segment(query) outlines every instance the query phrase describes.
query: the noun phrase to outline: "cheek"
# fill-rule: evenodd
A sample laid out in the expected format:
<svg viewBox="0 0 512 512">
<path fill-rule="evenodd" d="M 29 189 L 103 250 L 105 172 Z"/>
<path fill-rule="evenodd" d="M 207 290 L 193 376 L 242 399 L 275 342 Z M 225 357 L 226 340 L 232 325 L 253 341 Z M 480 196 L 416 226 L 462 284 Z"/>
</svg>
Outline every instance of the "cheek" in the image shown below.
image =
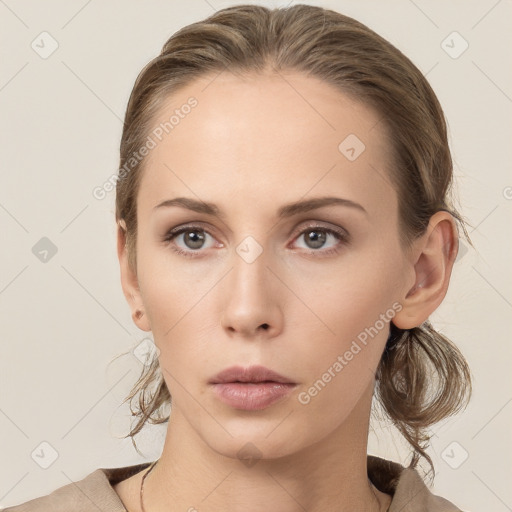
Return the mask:
<svg viewBox="0 0 512 512">
<path fill-rule="evenodd" d="M 317 281 L 315 292 L 308 295 L 304 300 L 319 317 L 326 335 L 322 336 L 329 346 L 335 345 L 338 350 L 342 349 L 352 339 L 356 338 L 368 328 L 376 327 L 378 331 L 387 330 L 387 325 L 383 325 L 382 314 L 387 318 L 383 321 L 391 320 L 389 313 L 395 294 L 396 282 L 392 268 L 380 267 L 371 257 L 366 265 L 361 257 L 353 266 L 348 264 L 338 270 L 331 269 L 329 276 Z"/>
<path fill-rule="evenodd" d="M 381 310 L 372 302 L 369 295 L 364 302 L 341 304 L 337 315 L 330 318 L 330 325 L 335 334 L 330 333 L 323 336 L 315 336 L 315 343 L 308 343 L 303 346 L 303 350 L 299 357 L 303 365 L 303 385 L 297 397 L 298 403 L 304 408 L 305 420 L 314 422 L 323 431 L 327 432 L 337 427 L 350 415 L 369 386 L 374 387 L 375 375 L 388 335 L 388 323 L 372 312 Z M 320 427 L 314 418 L 322 418 Z"/>
<path fill-rule="evenodd" d="M 192 375 L 202 375 L 208 367 L 207 355 L 213 351 L 212 342 L 218 335 L 218 316 L 214 315 L 215 285 L 220 280 L 211 275 L 204 277 L 202 273 L 191 273 L 170 263 L 170 258 L 163 262 L 161 258 L 146 259 L 144 270 L 140 277 L 143 300 L 150 322 L 154 340 L 160 352 L 160 364 L 165 378 L 170 390 L 180 386 L 173 380 L 174 376 L 178 382 L 184 382 Z M 212 327 L 217 319 L 217 331 Z"/>
<path fill-rule="evenodd" d="M 334 383 L 329 385 L 330 389 L 338 388 L 337 392 L 342 394 L 358 382 L 363 386 L 367 385 L 371 376 L 375 373 L 389 333 L 389 325 L 399 306 L 394 300 L 395 278 L 396 269 L 384 259 L 377 261 L 373 258 L 360 257 L 352 267 L 348 264 L 337 271 L 333 268 L 328 277 L 317 282 L 316 292 L 308 295 L 305 301 L 318 316 L 321 321 L 311 322 L 306 329 L 301 359 L 308 362 L 307 374 L 310 382 L 318 379 Z M 350 385 L 342 384 L 345 379 Z M 329 370 L 336 378 L 329 376 Z"/>
<path fill-rule="evenodd" d="M 205 263 L 183 261 L 171 253 L 171 249 L 153 247 L 153 248 L 140 251 L 139 264 L 139 280 L 142 298 L 149 317 L 151 321 L 152 330 L 156 338 L 163 340 L 175 330 L 174 326 L 182 319 L 187 319 L 195 314 L 194 310 L 201 309 L 208 301 L 208 292 L 212 291 L 219 279 Z M 200 327 L 202 323 L 196 320 L 195 327 Z M 149 240 L 146 247 L 151 247 Z"/>
</svg>

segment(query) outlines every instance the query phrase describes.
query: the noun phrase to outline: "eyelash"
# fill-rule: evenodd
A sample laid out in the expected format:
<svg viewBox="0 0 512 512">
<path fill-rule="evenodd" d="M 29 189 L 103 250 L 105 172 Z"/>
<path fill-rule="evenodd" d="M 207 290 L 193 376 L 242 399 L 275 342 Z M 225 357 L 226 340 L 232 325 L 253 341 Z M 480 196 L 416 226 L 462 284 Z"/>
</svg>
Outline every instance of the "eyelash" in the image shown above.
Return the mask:
<svg viewBox="0 0 512 512">
<path fill-rule="evenodd" d="M 178 247 L 171 243 L 174 238 L 185 232 L 194 231 L 204 232 L 212 236 L 206 229 L 198 225 L 189 225 L 177 228 L 174 228 L 167 232 L 162 241 L 175 252 L 186 257 L 200 257 L 201 250 L 195 250 L 186 251 Z M 294 237 L 294 240 L 299 238 L 302 235 L 311 231 L 320 231 L 334 236 L 341 242 L 348 244 L 350 241 L 350 236 L 343 230 L 337 230 L 325 227 L 313 223 L 308 225 Z M 325 250 L 313 250 L 305 251 L 310 254 L 322 253 L 322 256 L 327 256 L 339 253 L 339 246 Z"/>
</svg>

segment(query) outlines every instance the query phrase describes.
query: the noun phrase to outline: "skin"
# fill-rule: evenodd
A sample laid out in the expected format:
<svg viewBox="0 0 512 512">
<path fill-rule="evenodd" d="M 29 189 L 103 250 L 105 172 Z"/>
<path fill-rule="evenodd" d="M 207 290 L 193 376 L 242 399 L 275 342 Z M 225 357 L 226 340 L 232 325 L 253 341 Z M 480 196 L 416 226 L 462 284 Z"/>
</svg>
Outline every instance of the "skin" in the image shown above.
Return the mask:
<svg viewBox="0 0 512 512">
<path fill-rule="evenodd" d="M 386 510 L 392 497 L 371 488 L 366 472 L 367 439 L 375 373 L 389 333 L 389 321 L 307 405 L 298 400 L 351 345 L 352 341 L 397 302 L 402 307 L 391 320 L 403 330 L 420 325 L 443 302 L 458 248 L 455 222 L 447 212 L 435 213 L 426 232 L 406 253 L 399 244 L 397 196 L 387 177 L 387 166 L 391 165 L 390 143 L 376 112 L 317 79 L 293 72 L 252 74 L 241 78 L 225 72 L 200 78 L 169 98 L 154 126 L 165 120 L 192 95 L 199 103 L 149 154 L 137 199 L 138 231 L 136 273 L 129 267 L 121 221 L 117 236 L 122 286 L 137 327 L 153 333 L 164 378 L 172 397 L 172 410 L 162 456 L 144 484 L 144 508 L 153 512 L 178 510 L 270 512 Z M 240 411 L 217 400 L 207 381 L 228 366 L 262 364 L 290 378 L 299 385 L 287 398 L 261 411 Z M 336 196 L 358 202 L 367 212 L 336 204 L 281 220 L 275 217 L 280 205 L 320 196 Z M 225 215 L 223 219 L 177 207 L 153 209 L 159 202 L 180 196 L 216 203 Z M 129 512 L 138 511 L 142 472 L 114 486 Z M 163 240 L 169 229 L 190 223 L 201 225 L 204 245 L 187 243 L 183 234 L 166 244 Z M 308 221 L 322 228 L 343 228 L 351 235 L 348 244 L 327 233 L 324 243 L 308 240 Z M 349 161 L 337 147 L 350 134 L 355 134 L 367 147 L 355 161 Z M 235 249 L 250 235 L 264 251 L 250 264 Z M 250 442 L 258 452 L 256 463 L 248 467 L 236 453 Z M 172 242 L 183 250 L 201 255 L 189 258 L 171 250 Z M 141 319 L 135 316 L 136 309 L 145 311 Z M 339 252 L 327 254 L 335 246 Z"/>
</svg>

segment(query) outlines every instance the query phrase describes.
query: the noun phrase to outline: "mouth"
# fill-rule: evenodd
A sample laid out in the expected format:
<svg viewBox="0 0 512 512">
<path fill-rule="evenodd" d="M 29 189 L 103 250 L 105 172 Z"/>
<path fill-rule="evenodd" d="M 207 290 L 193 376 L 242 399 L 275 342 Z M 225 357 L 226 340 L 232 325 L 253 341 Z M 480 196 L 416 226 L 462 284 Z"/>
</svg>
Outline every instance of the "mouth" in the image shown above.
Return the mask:
<svg viewBox="0 0 512 512">
<path fill-rule="evenodd" d="M 261 410 L 285 399 L 297 385 L 290 379 L 262 366 L 253 366 L 248 368 L 238 367 L 229 367 L 215 376 L 209 383 L 218 399 L 224 403 L 236 409 L 245 410 Z"/>
<path fill-rule="evenodd" d="M 245 368 L 240 366 L 233 366 L 224 370 L 219 373 L 208 382 L 212 384 L 227 383 L 266 383 L 270 382 L 288 384 L 295 384 L 291 379 L 263 366 L 253 366 Z"/>
</svg>

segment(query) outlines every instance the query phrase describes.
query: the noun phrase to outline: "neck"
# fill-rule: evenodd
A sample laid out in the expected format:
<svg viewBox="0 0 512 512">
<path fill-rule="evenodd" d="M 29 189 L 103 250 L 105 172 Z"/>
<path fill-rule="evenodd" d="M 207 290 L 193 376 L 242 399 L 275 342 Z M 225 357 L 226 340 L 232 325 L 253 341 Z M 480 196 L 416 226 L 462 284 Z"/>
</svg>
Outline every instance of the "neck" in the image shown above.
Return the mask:
<svg viewBox="0 0 512 512">
<path fill-rule="evenodd" d="M 146 511 L 197 511 L 206 512 L 222 510 L 233 512 L 258 512 L 263 509 L 267 512 L 318 512 L 328 510 L 343 512 L 358 510 L 378 511 L 386 510 L 388 496 L 373 488 L 367 476 L 366 452 L 367 447 L 369 412 L 362 426 L 357 410 L 340 426 L 320 441 L 291 454 L 274 458 L 266 457 L 251 443 L 243 443 L 227 455 L 212 450 L 191 426 L 179 409 L 175 408 L 172 413 L 162 455 L 144 483 L 144 507 Z M 367 393 L 357 407 L 368 412 L 371 394 Z"/>
</svg>

